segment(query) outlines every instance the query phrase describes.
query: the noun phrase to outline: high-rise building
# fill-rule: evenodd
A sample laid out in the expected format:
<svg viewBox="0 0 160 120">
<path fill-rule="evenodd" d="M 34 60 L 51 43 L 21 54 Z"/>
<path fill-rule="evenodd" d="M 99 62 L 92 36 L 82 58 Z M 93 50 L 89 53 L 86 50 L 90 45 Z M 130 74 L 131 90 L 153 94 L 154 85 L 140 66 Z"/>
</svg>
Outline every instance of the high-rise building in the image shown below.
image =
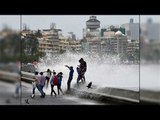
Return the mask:
<svg viewBox="0 0 160 120">
<path fill-rule="evenodd" d="M 127 51 L 127 36 L 125 35 L 120 31 L 115 32 L 113 31 L 106 31 L 108 32 L 104 32 L 104 36 L 101 42 L 101 52 L 111 54 L 115 53 L 118 54 L 125 54 Z"/>
<path fill-rule="evenodd" d="M 146 23 L 141 23 L 141 27 L 140 25 L 141 29 L 141 34 L 146 42 L 154 42 L 155 43 L 160 41 L 160 23 L 156 23 L 152 22 L 152 19 L 148 19 Z"/>
<path fill-rule="evenodd" d="M 139 42 L 139 23 L 134 23 L 134 19 L 131 18 L 129 23 L 124 24 L 123 23 L 122 28 L 125 28 L 125 35 L 127 35 L 128 39 L 131 40 L 138 40 Z"/>
<path fill-rule="evenodd" d="M 95 16 L 90 16 L 89 20 L 86 21 L 86 29 L 83 29 L 83 37 L 86 39 L 88 44 L 87 44 L 88 46 L 87 47 L 90 52 L 99 52 L 100 50 L 100 41 L 101 43 L 100 36 L 100 29 L 99 31 L 100 25 L 100 21 L 96 19 L 98 18 Z"/>
<path fill-rule="evenodd" d="M 101 21 L 97 20 L 96 16 L 90 16 L 90 18 L 87 22 L 86 20 L 86 25 L 87 29 L 91 29 L 89 30 L 94 31 L 98 29 L 99 27 L 100 29 L 100 22 Z"/>
<path fill-rule="evenodd" d="M 59 29 L 55 29 L 54 28 L 50 29 L 43 29 L 42 34 L 43 38 L 39 39 L 39 49 L 42 51 L 40 52 L 54 53 L 58 53 L 60 51 L 59 44 L 59 37 L 58 33 Z"/>
</svg>

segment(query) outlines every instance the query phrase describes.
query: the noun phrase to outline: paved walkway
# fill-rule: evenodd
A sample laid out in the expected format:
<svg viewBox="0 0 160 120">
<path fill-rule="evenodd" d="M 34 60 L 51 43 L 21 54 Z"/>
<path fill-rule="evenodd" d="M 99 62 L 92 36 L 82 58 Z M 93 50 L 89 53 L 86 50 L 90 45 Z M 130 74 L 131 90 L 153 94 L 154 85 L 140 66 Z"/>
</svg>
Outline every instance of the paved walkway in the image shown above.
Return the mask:
<svg viewBox="0 0 160 120">
<path fill-rule="evenodd" d="M 32 89 L 32 87 L 31 85 L 26 83 L 22 83 L 22 93 L 20 98 L 15 98 L 14 96 L 15 86 L 14 84 L 2 82 L 0 80 L 0 105 L 105 105 L 102 103 L 100 103 L 96 101 L 85 99 L 80 98 L 65 94 L 66 95 L 60 95 L 56 97 L 54 95 L 52 96 L 51 97 L 48 91 L 51 89 L 49 87 L 46 91 L 46 97 L 44 98 L 40 98 L 40 94 L 36 89 L 36 95 L 34 99 L 33 99 L 30 97 Z M 29 102 L 26 102 L 27 101 Z"/>
</svg>

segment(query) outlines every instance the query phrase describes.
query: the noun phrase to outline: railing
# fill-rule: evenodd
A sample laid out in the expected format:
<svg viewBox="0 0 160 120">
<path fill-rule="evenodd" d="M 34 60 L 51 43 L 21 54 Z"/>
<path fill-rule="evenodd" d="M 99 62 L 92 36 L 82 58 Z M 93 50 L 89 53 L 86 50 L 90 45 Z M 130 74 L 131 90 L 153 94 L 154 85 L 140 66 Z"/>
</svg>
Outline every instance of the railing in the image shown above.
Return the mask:
<svg viewBox="0 0 160 120">
<path fill-rule="evenodd" d="M 21 80 L 23 81 L 30 82 L 35 81 L 35 77 L 34 73 L 30 73 L 22 71 L 21 72 Z"/>
<path fill-rule="evenodd" d="M 18 80 L 20 76 L 18 73 L 9 72 L 0 70 L 0 80 L 6 80 L 4 81 L 14 82 L 18 81 Z"/>
<path fill-rule="evenodd" d="M 27 72 L 21 71 L 21 76 L 20 74 L 7 71 L 4 71 L 0 70 L 0 80 L 2 80 L 8 82 L 16 82 L 20 80 L 20 77 L 22 81 L 31 82 L 35 80 L 34 78 L 34 74 L 33 73 L 29 73 Z"/>
</svg>

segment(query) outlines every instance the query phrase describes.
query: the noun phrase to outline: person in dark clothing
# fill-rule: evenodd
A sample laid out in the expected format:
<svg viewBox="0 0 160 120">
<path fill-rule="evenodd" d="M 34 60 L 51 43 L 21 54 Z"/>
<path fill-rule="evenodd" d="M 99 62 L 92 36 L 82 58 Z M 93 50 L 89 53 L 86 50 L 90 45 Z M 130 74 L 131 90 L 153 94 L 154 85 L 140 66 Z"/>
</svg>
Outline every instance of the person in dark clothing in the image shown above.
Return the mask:
<svg viewBox="0 0 160 120">
<path fill-rule="evenodd" d="M 79 65 L 76 69 L 78 74 L 77 80 L 77 84 L 81 78 L 80 77 L 80 70 Z"/>
<path fill-rule="evenodd" d="M 76 69 L 77 69 L 78 76 L 77 79 L 77 84 L 79 87 L 79 83 L 81 79 L 82 81 L 82 75 L 80 73 L 80 69 L 79 64 Z"/>
<path fill-rule="evenodd" d="M 71 82 L 73 78 L 73 76 L 74 70 L 72 66 L 69 67 L 68 65 L 65 65 L 65 67 L 69 68 L 70 72 L 69 73 L 69 77 L 67 83 L 67 90 L 70 91 Z"/>
<path fill-rule="evenodd" d="M 58 95 L 60 95 L 60 90 L 62 94 L 64 94 L 61 88 L 62 81 L 63 75 L 62 77 L 63 73 L 61 72 L 59 73 L 58 73 L 57 77 L 58 75 L 58 82 L 57 86 L 58 90 L 57 88 L 58 92 Z"/>
<path fill-rule="evenodd" d="M 84 81 L 83 82 L 87 81 L 85 79 L 85 73 L 87 70 L 87 64 L 82 57 L 79 61 L 80 65 L 80 73 Z"/>
</svg>

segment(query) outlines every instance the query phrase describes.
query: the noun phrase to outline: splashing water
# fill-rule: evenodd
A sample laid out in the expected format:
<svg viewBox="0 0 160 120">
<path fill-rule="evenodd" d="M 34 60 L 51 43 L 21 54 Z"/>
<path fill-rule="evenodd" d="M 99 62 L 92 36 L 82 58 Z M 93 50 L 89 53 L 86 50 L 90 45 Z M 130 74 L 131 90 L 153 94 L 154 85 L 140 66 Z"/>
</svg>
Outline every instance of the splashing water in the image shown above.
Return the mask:
<svg viewBox="0 0 160 120">
<path fill-rule="evenodd" d="M 39 58 L 38 70 L 41 71 L 46 71 L 47 69 L 54 70 L 58 73 L 59 72 L 63 72 L 63 75 L 62 88 L 65 89 L 67 88 L 67 82 L 69 74 L 69 69 L 64 66 L 66 65 L 73 66 L 74 70 L 74 76 L 72 81 L 72 85 L 76 83 L 77 75 L 78 77 L 76 69 L 77 65 L 79 65 L 79 59 L 82 58 L 87 62 L 87 71 L 85 75 L 86 77 L 86 81 L 88 84 L 91 80 L 93 83 L 93 84 L 99 87 L 107 87 L 120 88 L 132 90 L 137 91 L 139 91 L 139 65 L 130 65 L 120 64 L 119 60 L 120 61 L 118 56 L 101 55 L 101 57 L 98 56 L 100 55 L 93 54 L 95 55 L 80 54 L 67 52 L 63 54 L 48 54 L 44 57 L 40 59 Z"/>
</svg>

